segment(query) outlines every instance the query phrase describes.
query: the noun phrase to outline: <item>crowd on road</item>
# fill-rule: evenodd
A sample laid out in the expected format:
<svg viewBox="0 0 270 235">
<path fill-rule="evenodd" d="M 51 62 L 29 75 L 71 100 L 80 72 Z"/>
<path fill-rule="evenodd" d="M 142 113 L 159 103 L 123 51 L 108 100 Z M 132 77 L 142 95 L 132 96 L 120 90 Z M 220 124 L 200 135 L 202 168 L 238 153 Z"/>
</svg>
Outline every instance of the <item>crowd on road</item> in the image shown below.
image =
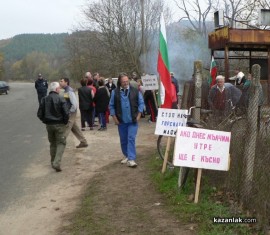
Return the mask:
<svg viewBox="0 0 270 235">
<path fill-rule="evenodd" d="M 39 74 L 35 84 L 38 96 L 39 107 L 37 115 L 42 122 L 46 124 L 50 145 L 51 165 L 58 172 L 62 171 L 60 166 L 62 157 L 66 144 L 66 139 L 71 131 L 80 143 L 75 148 L 84 148 L 89 146 L 83 132 L 88 129 L 93 131 L 97 120 L 99 124 L 98 131 L 106 131 L 110 115 L 118 127 L 118 131 L 120 140 L 120 145 L 123 155 L 122 164 L 126 164 L 130 167 L 136 167 L 136 137 L 138 129 L 138 122 L 140 118 L 149 115 L 148 122 L 156 122 L 158 107 L 155 91 L 145 89 L 141 78 L 134 72 L 129 76 L 125 73 L 119 74 L 116 85 L 110 77 L 107 81 L 97 73 L 86 72 L 80 82 L 81 86 L 78 90 L 78 100 L 68 78 L 61 78 L 59 82 L 53 82 L 48 86 L 47 81 Z M 224 116 L 229 109 L 227 100 L 230 100 L 233 106 L 237 105 L 240 100 L 246 108 L 248 101 L 248 89 L 250 86 L 252 78 L 250 73 L 247 78 L 238 68 L 234 77 L 229 78 L 229 80 L 234 80 L 236 84 L 225 83 L 225 77 L 221 75 L 216 76 L 216 84 L 209 89 L 207 102 L 209 106 L 214 112 L 215 116 Z M 177 96 L 179 89 L 178 82 L 171 71 L 171 86 L 172 108 L 179 108 Z M 80 111 L 80 121 L 81 128 L 76 122 L 76 118 L 78 110 Z M 194 87 L 195 85 L 194 76 L 192 80 Z M 49 94 L 47 96 L 47 90 L 49 86 Z M 263 97 L 261 88 L 260 97 Z M 241 85 L 241 89 L 237 88 Z"/>
<path fill-rule="evenodd" d="M 39 74 L 35 84 L 38 96 L 39 106 L 37 116 L 46 126 L 50 146 L 51 166 L 57 172 L 61 172 L 61 161 L 66 144 L 66 139 L 71 131 L 80 143 L 75 148 L 87 148 L 88 144 L 83 132 L 87 130 L 93 130 L 98 125 L 94 123 L 97 121 L 99 125 L 98 131 L 106 131 L 110 115 L 117 126 L 120 140 L 120 145 L 123 155 L 123 159 L 119 162 L 133 168 L 137 166 L 136 159 L 136 139 L 138 128 L 138 121 L 147 114 L 149 114 L 149 122 L 155 122 L 157 115 L 157 105 L 155 99 L 155 95 L 151 92 L 144 91 L 141 80 L 134 71 L 130 77 L 125 73 L 119 74 L 116 85 L 110 77 L 107 81 L 97 73 L 86 72 L 84 76 L 80 81 L 81 86 L 78 90 L 78 101 L 75 92 L 70 85 L 70 80 L 65 77 L 61 78 L 59 82 L 55 81 L 48 85 L 47 81 Z M 78 111 L 80 111 L 81 127 L 76 123 L 76 118 Z M 49 93 L 47 95 L 47 89 L 49 89 Z"/>
</svg>

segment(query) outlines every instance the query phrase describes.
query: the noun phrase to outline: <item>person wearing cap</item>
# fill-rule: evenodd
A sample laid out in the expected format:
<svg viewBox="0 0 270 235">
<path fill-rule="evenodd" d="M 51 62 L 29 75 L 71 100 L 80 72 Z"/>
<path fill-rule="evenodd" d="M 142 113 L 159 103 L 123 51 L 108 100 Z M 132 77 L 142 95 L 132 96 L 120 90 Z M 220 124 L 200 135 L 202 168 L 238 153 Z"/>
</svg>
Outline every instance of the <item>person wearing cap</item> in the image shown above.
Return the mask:
<svg viewBox="0 0 270 235">
<path fill-rule="evenodd" d="M 214 112 L 214 116 L 221 117 L 228 114 L 231 110 L 231 105 L 235 106 L 239 101 L 242 94 L 241 90 L 236 87 L 230 83 L 225 83 L 225 77 L 219 74 L 216 78 L 216 85 L 213 86 L 210 90 L 208 98 L 208 102 L 210 107 Z"/>
<path fill-rule="evenodd" d="M 38 98 L 39 105 L 41 103 L 41 99 L 47 95 L 48 84 L 47 80 L 43 78 L 41 74 L 38 74 L 38 77 L 35 82 L 35 88 L 37 92 Z"/>
<path fill-rule="evenodd" d="M 233 80 L 235 81 L 235 85 L 244 85 L 244 84 L 246 81 L 245 75 L 242 71 L 241 72 L 239 68 L 236 68 L 235 71 L 235 76 L 229 78 L 229 80 Z"/>
</svg>

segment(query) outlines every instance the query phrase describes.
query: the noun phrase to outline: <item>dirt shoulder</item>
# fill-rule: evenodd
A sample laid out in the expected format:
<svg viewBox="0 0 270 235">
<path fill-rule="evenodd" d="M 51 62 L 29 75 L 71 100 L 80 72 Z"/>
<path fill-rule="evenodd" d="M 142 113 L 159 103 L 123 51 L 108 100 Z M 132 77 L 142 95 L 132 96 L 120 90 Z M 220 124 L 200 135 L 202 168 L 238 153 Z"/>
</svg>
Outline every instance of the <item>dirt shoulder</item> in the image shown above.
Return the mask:
<svg viewBox="0 0 270 235">
<path fill-rule="evenodd" d="M 0 234 L 37 234 L 42 235 L 67 234 L 68 232 L 61 229 L 71 224 L 71 217 L 80 206 L 86 192 L 92 195 L 93 214 L 97 224 L 103 224 L 98 231 L 90 234 L 118 234 L 122 232 L 126 234 L 191 234 L 187 227 L 181 225 L 179 221 L 175 221 L 170 214 L 166 211 L 162 197 L 157 193 L 152 185 L 145 165 L 156 147 L 156 137 L 154 133 L 155 125 L 148 123 L 146 119 L 141 119 L 138 133 L 137 144 L 138 157 L 137 161 L 138 167 L 133 169 L 119 163 L 122 157 L 117 128 L 111 121 L 108 125 L 108 130 L 103 132 L 86 130 L 84 133 L 89 143 L 89 147 L 84 149 L 75 149 L 78 142 L 73 135 L 69 136 L 68 143 L 62 162 L 62 173 L 57 173 L 51 169 L 49 162 L 49 146 L 43 151 L 37 160 L 21 175 L 29 181 L 25 195 L 4 213 L 0 215 Z"/>
</svg>

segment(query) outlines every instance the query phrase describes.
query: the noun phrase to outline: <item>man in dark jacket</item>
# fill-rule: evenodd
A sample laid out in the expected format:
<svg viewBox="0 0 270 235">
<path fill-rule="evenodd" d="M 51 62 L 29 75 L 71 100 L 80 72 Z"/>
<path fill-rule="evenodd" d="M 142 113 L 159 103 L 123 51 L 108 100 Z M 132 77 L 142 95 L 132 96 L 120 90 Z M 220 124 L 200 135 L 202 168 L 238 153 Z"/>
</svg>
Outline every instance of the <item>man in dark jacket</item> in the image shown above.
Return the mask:
<svg viewBox="0 0 270 235">
<path fill-rule="evenodd" d="M 79 103 L 79 107 L 81 114 L 81 130 L 84 131 L 85 131 L 85 122 L 87 122 L 89 127 L 90 127 L 90 130 L 93 130 L 93 120 L 92 122 L 93 114 L 92 116 L 93 108 L 93 100 L 94 94 L 92 88 L 88 87 L 87 84 L 87 78 L 83 78 L 82 80 L 81 78 L 81 86 L 78 90 Z"/>
<path fill-rule="evenodd" d="M 216 80 L 217 84 L 213 86 L 210 90 L 208 98 L 208 102 L 210 107 L 214 112 L 214 115 L 220 117 L 228 115 L 230 113 L 232 106 L 234 106 L 239 102 L 242 92 L 237 88 L 233 85 L 229 83 L 225 83 L 225 77 L 221 75 L 217 75 Z"/>
<path fill-rule="evenodd" d="M 46 96 L 47 94 L 48 84 L 46 79 L 43 79 L 42 75 L 40 74 L 39 73 L 38 78 L 35 82 L 35 89 L 37 90 L 39 105 L 40 103 L 42 98 Z"/>
<path fill-rule="evenodd" d="M 143 98 L 141 92 L 137 89 L 131 86 L 128 77 L 126 73 L 121 73 L 118 77 L 117 88 L 113 90 L 111 96 L 109 106 L 110 110 L 110 114 L 113 118 L 116 125 L 118 125 L 118 131 L 119 133 L 122 152 L 125 157 L 121 162 L 121 164 L 126 164 L 130 167 L 136 167 L 137 163 L 135 162 L 136 158 L 136 137 L 138 129 L 138 122 L 140 118 L 144 108 L 144 103 Z"/>
<path fill-rule="evenodd" d="M 60 88 L 60 84 L 57 82 L 52 82 L 50 85 L 50 91 L 49 95 L 41 99 L 41 102 L 37 114 L 38 118 L 44 123 L 46 124 L 46 128 L 48 133 L 48 139 L 50 143 L 50 147 L 51 163 L 52 168 L 56 170 L 57 173 L 61 171 L 60 165 L 63 153 L 65 149 L 66 143 L 66 139 L 65 135 L 66 125 L 68 123 L 69 115 L 69 111 L 67 103 L 63 97 L 59 96 Z"/>
<path fill-rule="evenodd" d="M 112 90 L 113 90 L 117 87 L 116 86 L 113 82 L 112 78 L 108 78 L 108 82 L 106 83 L 106 87 L 107 87 L 110 93 L 111 96 Z"/>
</svg>

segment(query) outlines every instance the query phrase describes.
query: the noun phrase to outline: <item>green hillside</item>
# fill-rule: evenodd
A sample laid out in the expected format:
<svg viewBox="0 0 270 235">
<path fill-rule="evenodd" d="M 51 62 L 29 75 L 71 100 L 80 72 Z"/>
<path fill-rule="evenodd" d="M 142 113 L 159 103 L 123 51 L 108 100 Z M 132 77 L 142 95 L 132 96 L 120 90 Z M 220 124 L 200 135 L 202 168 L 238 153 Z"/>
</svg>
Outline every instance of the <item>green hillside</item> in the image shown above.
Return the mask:
<svg viewBox="0 0 270 235">
<path fill-rule="evenodd" d="M 6 61 L 15 61 L 23 59 L 26 55 L 34 51 L 41 52 L 51 55 L 62 56 L 66 55 L 66 50 L 64 46 L 64 41 L 68 35 L 66 32 L 61 34 L 23 34 L 14 36 L 12 39 L 6 40 L 0 40 L 0 52 L 3 54 Z"/>
</svg>

